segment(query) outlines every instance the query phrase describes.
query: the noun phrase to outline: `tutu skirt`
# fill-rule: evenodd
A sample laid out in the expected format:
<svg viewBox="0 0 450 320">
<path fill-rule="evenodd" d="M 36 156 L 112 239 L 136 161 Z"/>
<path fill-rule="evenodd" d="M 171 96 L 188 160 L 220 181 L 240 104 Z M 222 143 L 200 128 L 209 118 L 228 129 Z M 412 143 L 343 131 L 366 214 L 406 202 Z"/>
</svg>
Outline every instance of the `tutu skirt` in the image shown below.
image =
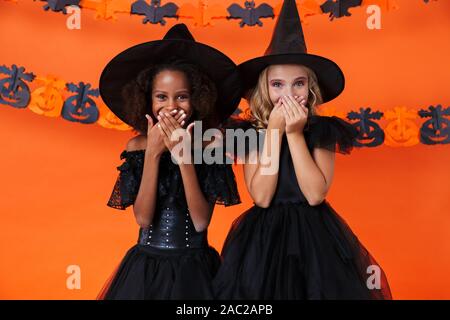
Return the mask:
<svg viewBox="0 0 450 320">
<path fill-rule="evenodd" d="M 161 249 L 145 245 L 137 244 L 128 251 L 117 269 L 113 274 L 96 299 L 115 300 L 131 299 L 135 300 L 198 299 L 213 299 L 212 286 L 212 280 L 220 265 L 220 256 L 213 247 L 180 249 Z"/>
<path fill-rule="evenodd" d="M 252 207 L 235 220 L 225 242 L 222 252 L 222 264 L 214 280 L 215 297 L 219 299 L 392 299 L 391 294 L 385 273 L 346 223 L 326 200 L 317 206 L 311 206 L 306 203 L 290 203 L 273 205 L 268 208 Z"/>
</svg>

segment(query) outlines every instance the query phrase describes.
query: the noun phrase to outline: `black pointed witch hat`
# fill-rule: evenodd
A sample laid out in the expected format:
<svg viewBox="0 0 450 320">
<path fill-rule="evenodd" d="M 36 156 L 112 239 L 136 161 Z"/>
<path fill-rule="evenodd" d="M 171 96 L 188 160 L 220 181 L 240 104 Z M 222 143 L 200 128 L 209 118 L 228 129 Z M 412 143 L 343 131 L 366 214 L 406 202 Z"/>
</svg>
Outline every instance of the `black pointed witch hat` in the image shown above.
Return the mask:
<svg viewBox="0 0 450 320">
<path fill-rule="evenodd" d="M 229 117 L 237 107 L 241 98 L 242 83 L 235 63 L 223 53 L 214 48 L 196 41 L 185 24 L 177 24 L 168 31 L 163 39 L 144 43 L 129 48 L 115 56 L 106 66 L 102 72 L 99 83 L 99 89 L 101 97 L 110 110 L 122 121 L 135 128 L 133 110 L 129 110 L 126 104 L 122 95 L 122 90 L 127 84 L 135 79 L 141 70 L 152 65 L 180 61 L 188 62 L 195 65 L 213 81 L 217 89 L 217 101 L 215 107 L 215 117 L 220 121 Z"/>
<path fill-rule="evenodd" d="M 252 59 L 242 63 L 238 67 L 244 80 L 244 94 L 248 97 L 249 90 L 253 89 L 257 83 L 260 72 L 264 70 L 267 66 L 278 64 L 300 64 L 311 68 L 317 76 L 323 99 L 323 102 L 327 102 L 337 97 L 343 91 L 345 84 L 345 80 L 343 72 L 337 64 L 329 59 L 316 55 L 308 54 L 298 11 L 295 0 L 284 0 L 283 5 L 274 30 L 271 41 L 263 56 Z"/>
</svg>

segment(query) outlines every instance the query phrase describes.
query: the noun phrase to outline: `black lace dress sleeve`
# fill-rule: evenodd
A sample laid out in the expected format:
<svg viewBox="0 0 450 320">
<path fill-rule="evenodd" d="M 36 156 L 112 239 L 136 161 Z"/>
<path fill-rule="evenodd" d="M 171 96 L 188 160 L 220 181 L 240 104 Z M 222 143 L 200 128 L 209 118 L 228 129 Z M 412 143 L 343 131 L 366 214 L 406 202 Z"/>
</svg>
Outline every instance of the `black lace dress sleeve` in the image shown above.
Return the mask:
<svg viewBox="0 0 450 320">
<path fill-rule="evenodd" d="M 263 143 L 264 139 L 264 132 L 256 129 L 250 120 L 239 116 L 230 116 L 224 123 L 222 127 L 226 134 L 230 134 L 226 132 L 226 130 L 233 129 L 233 134 L 232 139 L 225 139 L 224 143 L 227 154 L 235 163 L 238 162 L 242 163 L 246 161 L 248 155 L 253 152 L 259 150 Z"/>
<path fill-rule="evenodd" d="M 239 195 L 234 173 L 232 169 L 232 165 L 225 162 L 221 164 L 216 163 L 212 164 L 203 164 L 201 169 L 198 173 L 198 177 L 201 189 L 208 202 L 228 206 L 239 204 L 241 203 L 240 195 Z"/>
<path fill-rule="evenodd" d="M 130 205 L 134 204 L 139 189 L 143 171 L 144 150 L 128 151 L 124 150 L 120 155 L 120 159 L 126 159 L 121 165 L 117 167 L 119 174 L 108 202 L 107 205 L 113 208 L 124 210 Z"/>
<path fill-rule="evenodd" d="M 326 116 L 321 116 L 313 115 L 310 120 L 304 132 L 305 136 L 305 139 L 310 150 L 314 148 L 322 148 L 343 154 L 350 154 L 354 146 L 354 143 L 358 135 L 358 130 L 350 123 L 338 117 L 334 116 L 330 117 Z"/>
</svg>

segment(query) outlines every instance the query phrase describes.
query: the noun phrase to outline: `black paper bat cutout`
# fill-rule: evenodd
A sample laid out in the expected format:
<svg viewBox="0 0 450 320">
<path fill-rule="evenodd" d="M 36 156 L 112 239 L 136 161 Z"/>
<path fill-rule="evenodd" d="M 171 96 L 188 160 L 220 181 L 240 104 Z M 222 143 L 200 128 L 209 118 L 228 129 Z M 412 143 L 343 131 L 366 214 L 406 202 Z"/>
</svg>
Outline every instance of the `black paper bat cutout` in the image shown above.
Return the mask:
<svg viewBox="0 0 450 320">
<path fill-rule="evenodd" d="M 40 0 L 48 3 L 42 7 L 46 12 L 50 9 L 55 12 L 61 12 L 61 10 L 63 14 L 67 14 L 65 7 L 68 6 L 74 5 L 79 6 L 80 0 Z"/>
<path fill-rule="evenodd" d="M 271 6 L 265 3 L 260 4 L 258 7 L 255 7 L 255 1 L 245 1 L 245 8 L 242 8 L 239 4 L 235 4 L 230 5 L 227 9 L 230 15 L 226 19 L 241 19 L 240 28 L 246 25 L 251 26 L 257 25 L 262 27 L 263 23 L 258 19 L 271 17 L 273 19 L 275 15 Z"/>
<path fill-rule="evenodd" d="M 362 0 L 328 0 L 320 6 L 322 10 L 323 13 L 329 13 L 329 17 L 331 21 L 335 18 L 339 18 L 345 16 L 351 16 L 350 11 L 349 13 L 349 8 L 354 7 L 361 6 Z"/>
<path fill-rule="evenodd" d="M 131 9 L 131 14 L 145 15 L 143 22 L 144 24 L 148 22 L 155 24 L 159 23 L 163 25 L 167 24 L 163 17 L 177 17 L 178 6 L 174 3 L 170 2 L 161 6 L 161 0 L 152 0 L 150 5 L 143 0 L 138 0 L 132 4 Z"/>
</svg>

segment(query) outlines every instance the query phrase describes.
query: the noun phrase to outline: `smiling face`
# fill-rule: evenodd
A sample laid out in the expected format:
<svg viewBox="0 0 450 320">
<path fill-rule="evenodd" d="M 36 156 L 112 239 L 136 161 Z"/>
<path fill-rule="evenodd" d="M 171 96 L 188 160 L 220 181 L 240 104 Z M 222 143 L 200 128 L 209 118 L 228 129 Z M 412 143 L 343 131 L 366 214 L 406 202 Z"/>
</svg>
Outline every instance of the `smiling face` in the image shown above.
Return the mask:
<svg viewBox="0 0 450 320">
<path fill-rule="evenodd" d="M 193 111 L 191 104 L 191 95 L 189 82 L 185 74 L 180 71 L 164 70 L 155 75 L 153 80 L 152 93 L 152 112 L 155 118 L 160 112 L 164 112 L 168 113 L 174 110 L 183 110 L 186 115 L 186 124 L 192 115 Z"/>
<path fill-rule="evenodd" d="M 267 77 L 269 97 L 273 105 L 276 105 L 281 97 L 287 95 L 301 97 L 299 96 L 304 96 L 307 100 L 309 91 L 308 86 L 308 74 L 306 69 L 300 65 L 271 65 L 268 69 Z"/>
</svg>

